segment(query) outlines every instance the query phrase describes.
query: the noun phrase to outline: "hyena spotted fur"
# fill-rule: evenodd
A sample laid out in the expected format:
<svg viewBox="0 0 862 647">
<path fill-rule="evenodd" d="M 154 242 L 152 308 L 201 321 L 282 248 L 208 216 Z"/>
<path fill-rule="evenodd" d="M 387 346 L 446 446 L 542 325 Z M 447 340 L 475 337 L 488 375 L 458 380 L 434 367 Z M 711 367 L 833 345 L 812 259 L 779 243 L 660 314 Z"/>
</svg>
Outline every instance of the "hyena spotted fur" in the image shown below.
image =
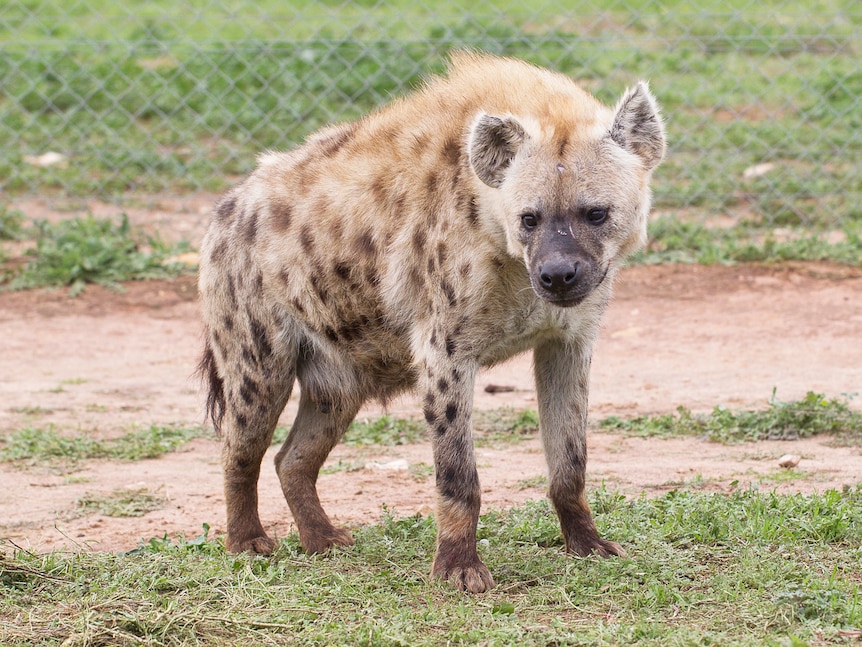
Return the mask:
<svg viewBox="0 0 862 647">
<path fill-rule="evenodd" d="M 644 244 L 650 200 L 649 180 L 665 151 L 664 127 L 655 101 L 644 82 L 627 91 L 614 109 L 606 108 L 567 77 L 517 61 L 472 53 L 454 54 L 448 74 L 358 121 L 322 129 L 294 151 L 261 155 L 257 169 L 219 201 L 201 250 L 200 288 L 207 336 L 201 367 L 209 388 L 208 413 L 222 432 L 228 550 L 268 553 L 275 547 L 259 519 L 257 485 L 261 462 L 295 381 L 302 385 L 297 416 L 274 464 L 304 548 L 311 553 L 354 543 L 349 532 L 334 526 L 320 505 L 316 485 L 319 469 L 366 400 L 386 400 L 408 389 L 418 390 L 433 446 L 436 480 L 438 538 L 432 574 L 474 593 L 488 590 L 494 583 L 475 546 L 481 494 L 471 435 L 474 382 L 478 371 L 532 348 L 541 431 L 549 472 L 549 495 L 560 521 L 566 552 L 578 555 L 623 555 L 620 545 L 599 538 L 585 494 L 587 394 L 591 351 L 620 261 Z"/>
</svg>

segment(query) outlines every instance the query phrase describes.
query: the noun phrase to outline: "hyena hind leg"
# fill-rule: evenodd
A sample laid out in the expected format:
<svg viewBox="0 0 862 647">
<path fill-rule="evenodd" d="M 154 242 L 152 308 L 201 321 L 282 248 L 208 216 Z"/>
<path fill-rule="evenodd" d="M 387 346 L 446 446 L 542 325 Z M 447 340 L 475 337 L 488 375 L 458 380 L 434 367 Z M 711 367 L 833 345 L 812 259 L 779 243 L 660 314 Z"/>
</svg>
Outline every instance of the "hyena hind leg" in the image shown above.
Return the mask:
<svg viewBox="0 0 862 647">
<path fill-rule="evenodd" d="M 320 503 L 316 485 L 320 469 L 330 452 L 346 431 L 359 409 L 359 405 L 344 405 L 340 408 L 327 404 L 318 406 L 304 389 L 300 396 L 299 408 L 293 427 L 275 459 L 276 469 L 284 495 L 293 515 L 303 548 L 310 553 L 324 552 L 334 546 L 351 546 L 354 542 L 350 533 L 333 525 Z"/>
<path fill-rule="evenodd" d="M 204 366 L 209 355 L 210 408 L 215 422 L 223 434 L 222 461 L 227 520 L 226 549 L 233 552 L 249 551 L 268 555 L 274 550 L 275 544 L 265 531 L 260 520 L 258 508 L 258 482 L 262 459 L 270 445 L 278 419 L 290 395 L 295 377 L 295 367 L 290 361 L 276 355 L 259 326 L 259 336 L 252 347 L 246 346 L 244 351 L 229 342 L 218 352 L 213 352 L 211 344 L 205 351 Z M 220 372 L 216 367 L 215 358 L 219 354 L 224 360 Z"/>
</svg>

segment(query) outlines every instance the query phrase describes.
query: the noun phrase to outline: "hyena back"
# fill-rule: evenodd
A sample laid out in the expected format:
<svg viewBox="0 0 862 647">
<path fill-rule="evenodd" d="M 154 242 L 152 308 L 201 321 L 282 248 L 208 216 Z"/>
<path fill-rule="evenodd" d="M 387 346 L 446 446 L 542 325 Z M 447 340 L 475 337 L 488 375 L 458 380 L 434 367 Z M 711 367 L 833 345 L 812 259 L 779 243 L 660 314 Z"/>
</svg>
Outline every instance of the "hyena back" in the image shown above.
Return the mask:
<svg viewBox="0 0 862 647">
<path fill-rule="evenodd" d="M 473 384 L 478 370 L 532 348 L 542 437 L 549 469 L 549 495 L 560 521 L 567 553 L 622 555 L 620 545 L 599 538 L 584 492 L 588 377 L 592 346 L 620 261 L 644 244 L 650 200 L 649 177 L 665 153 L 664 129 L 655 101 L 643 82 L 626 92 L 614 110 L 604 107 L 568 78 L 515 60 L 465 53 L 454 56 L 448 75 L 360 120 L 322 130 L 293 152 L 262 155 L 257 169 L 219 201 L 201 251 L 200 287 L 207 338 L 201 366 L 209 387 L 208 411 L 223 438 L 228 550 L 268 553 L 275 548 L 258 515 L 257 484 L 261 462 L 295 381 L 302 386 L 296 420 L 274 463 L 304 548 L 311 553 L 354 543 L 348 531 L 334 527 L 322 508 L 315 488 L 319 469 L 366 399 L 387 399 L 407 389 L 418 389 L 433 446 L 436 478 L 438 539 L 432 574 L 474 593 L 489 589 L 494 581 L 475 550 L 480 491 L 471 437 Z"/>
</svg>

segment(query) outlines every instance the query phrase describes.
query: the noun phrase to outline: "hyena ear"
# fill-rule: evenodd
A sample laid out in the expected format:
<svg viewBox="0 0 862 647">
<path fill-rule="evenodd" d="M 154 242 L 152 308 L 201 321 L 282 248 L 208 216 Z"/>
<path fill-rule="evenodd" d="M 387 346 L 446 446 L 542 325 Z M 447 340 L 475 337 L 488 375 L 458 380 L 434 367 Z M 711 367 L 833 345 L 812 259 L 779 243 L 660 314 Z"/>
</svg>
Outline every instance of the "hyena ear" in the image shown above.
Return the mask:
<svg viewBox="0 0 862 647">
<path fill-rule="evenodd" d="M 468 143 L 470 163 L 477 176 L 487 185 L 496 188 L 502 185 L 506 170 L 515 156 L 519 148 L 528 136 L 522 125 L 513 117 L 497 117 L 483 113 L 475 121 L 471 130 Z"/>
<path fill-rule="evenodd" d="M 665 130 L 659 107 L 646 82 L 641 81 L 634 88 L 630 88 L 623 96 L 617 105 L 613 124 L 609 133 L 612 140 L 625 149 L 641 158 L 648 171 L 658 166 L 665 154 L 666 144 Z"/>
</svg>

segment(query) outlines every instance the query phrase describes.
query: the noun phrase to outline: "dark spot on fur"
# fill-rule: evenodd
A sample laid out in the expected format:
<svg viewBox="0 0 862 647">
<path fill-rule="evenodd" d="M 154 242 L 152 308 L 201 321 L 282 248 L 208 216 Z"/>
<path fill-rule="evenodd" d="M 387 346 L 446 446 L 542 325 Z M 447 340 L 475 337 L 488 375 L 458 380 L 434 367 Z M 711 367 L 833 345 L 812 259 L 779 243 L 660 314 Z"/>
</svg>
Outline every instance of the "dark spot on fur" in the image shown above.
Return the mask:
<svg viewBox="0 0 862 647">
<path fill-rule="evenodd" d="M 251 335 L 258 352 L 258 357 L 262 359 L 271 355 L 272 349 L 265 328 L 260 321 L 253 317 L 250 317 L 250 325 Z"/>
<path fill-rule="evenodd" d="M 444 393 L 448 390 L 449 386 L 449 385 L 448 381 L 444 378 L 440 378 L 437 383 L 438 390 L 442 393 Z"/>
<path fill-rule="evenodd" d="M 291 225 L 293 213 L 293 208 L 290 203 L 276 202 L 270 206 L 270 208 L 275 228 L 280 231 L 286 231 Z"/>
<path fill-rule="evenodd" d="M 374 178 L 369 186 L 369 191 L 372 195 L 377 203 L 382 204 L 386 203 L 388 197 L 386 187 L 386 182 L 384 178 L 380 176 Z"/>
<path fill-rule="evenodd" d="M 309 224 L 304 224 L 301 229 L 299 238 L 302 249 L 308 254 L 311 253 L 314 248 L 314 241 Z"/>
<path fill-rule="evenodd" d="M 444 279 L 441 282 L 441 288 L 446 296 L 448 300 L 450 306 L 454 307 L 456 305 L 457 301 L 454 289 L 448 281 Z"/>
<path fill-rule="evenodd" d="M 394 199 L 392 203 L 392 214 L 397 215 L 402 214 L 405 210 L 406 202 L 407 202 L 405 193 L 399 193 Z"/>
<path fill-rule="evenodd" d="M 469 200 L 467 216 L 469 224 L 474 227 L 478 226 L 479 222 L 479 210 L 477 201 L 475 196 L 471 196 Z"/>
<path fill-rule="evenodd" d="M 577 449 L 575 442 L 572 438 L 568 438 L 565 443 L 566 461 L 567 465 L 572 468 L 577 472 L 584 473 L 585 471 L 585 463 L 584 458 Z"/>
<path fill-rule="evenodd" d="M 289 285 L 290 281 L 290 275 L 286 268 L 282 268 L 279 273 L 279 278 L 285 285 Z"/>
<path fill-rule="evenodd" d="M 231 305 L 234 310 L 238 307 L 238 304 L 236 294 L 236 286 L 235 281 L 233 276 L 228 276 L 228 294 Z"/>
<path fill-rule="evenodd" d="M 354 248 L 365 257 L 372 257 L 376 255 L 377 251 L 376 246 L 374 242 L 372 233 L 369 228 L 357 237 L 354 242 Z"/>
<path fill-rule="evenodd" d="M 468 261 L 466 261 L 460 266 L 459 271 L 462 277 L 466 279 L 468 278 L 471 272 L 471 263 Z"/>
<path fill-rule="evenodd" d="M 256 276 L 254 285 L 255 291 L 259 294 L 263 292 L 263 278 L 262 273 L 258 272 Z"/>
<path fill-rule="evenodd" d="M 240 388 L 240 395 L 246 405 L 252 404 L 259 391 L 258 385 L 248 376 L 244 375 L 242 384 Z"/>
<path fill-rule="evenodd" d="M 362 337 L 362 324 L 359 322 L 351 322 L 351 323 L 343 325 L 338 332 L 339 337 L 348 342 L 354 342 Z"/>
<path fill-rule="evenodd" d="M 365 268 L 365 278 L 368 284 L 372 286 L 377 286 L 380 282 L 380 277 L 378 273 L 376 268 L 370 266 Z"/>
<path fill-rule="evenodd" d="M 443 424 L 439 424 L 436 428 L 436 433 L 438 437 L 441 437 L 445 435 L 448 430 L 448 426 Z"/>
<path fill-rule="evenodd" d="M 431 171 L 426 177 L 425 181 L 425 185 L 426 191 L 430 194 L 435 194 L 437 191 L 439 180 L 439 174 L 435 171 Z"/>
<path fill-rule="evenodd" d="M 305 313 L 305 309 L 301 302 L 297 297 L 292 300 L 292 304 L 298 313 L 304 314 Z"/>
<path fill-rule="evenodd" d="M 339 337 L 336 331 L 331 327 L 327 326 L 324 331 L 327 338 L 334 343 L 339 341 Z"/>
<path fill-rule="evenodd" d="M 341 127 L 339 130 L 320 142 L 322 155 L 326 157 L 333 156 L 353 138 L 356 129 L 355 125 Z"/>
<path fill-rule="evenodd" d="M 445 245 L 442 241 L 438 243 L 437 250 L 437 258 L 438 264 L 441 268 L 444 266 L 447 256 L 447 250 Z"/>
<path fill-rule="evenodd" d="M 451 357 L 454 353 L 456 349 L 456 345 L 455 341 L 451 337 L 447 337 L 445 344 L 445 348 L 447 356 Z"/>
<path fill-rule="evenodd" d="M 427 238 L 424 228 L 420 227 L 413 232 L 412 241 L 413 247 L 416 252 L 420 252 L 424 250 Z"/>
<path fill-rule="evenodd" d="M 244 429 L 248 424 L 248 420 L 247 416 L 241 413 L 236 413 L 235 418 L 237 426 Z"/>
<path fill-rule="evenodd" d="M 223 324 L 226 330 L 229 331 L 233 330 L 234 324 L 234 320 L 232 316 L 228 314 L 223 317 Z"/>
<path fill-rule="evenodd" d="M 437 343 L 437 335 L 436 330 L 433 330 L 430 337 L 429 342 L 430 346 L 432 347 L 436 347 Z"/>
<path fill-rule="evenodd" d="M 453 166 L 460 166 L 461 151 L 460 149 L 459 142 L 454 138 L 448 138 L 445 143 L 442 150 L 442 156 L 445 162 L 446 163 Z"/>
<path fill-rule="evenodd" d="M 426 407 L 433 407 L 435 404 L 435 398 L 434 394 L 429 392 L 425 395 L 424 399 L 424 403 Z M 431 376 L 430 368 L 429 370 L 428 375 Z"/>
<path fill-rule="evenodd" d="M 457 407 L 452 401 L 446 406 L 445 413 L 446 420 L 450 423 L 454 422 L 458 412 Z"/>
<path fill-rule="evenodd" d="M 211 250 L 210 257 L 210 262 L 214 264 L 220 263 L 224 258 L 227 252 L 228 248 L 228 240 L 223 240 Z"/>
<path fill-rule="evenodd" d="M 420 155 L 424 152 L 428 145 L 428 136 L 422 132 L 418 134 L 414 133 L 412 136 L 411 147 L 414 152 L 418 155 Z"/>
<path fill-rule="evenodd" d="M 461 375 L 458 369 L 453 368 L 451 373 L 452 379 L 456 384 L 460 382 L 461 378 Z"/>
<path fill-rule="evenodd" d="M 237 199 L 235 195 L 226 195 L 218 204 L 216 208 L 216 212 L 218 219 L 223 221 L 229 219 L 234 215 Z"/>
<path fill-rule="evenodd" d="M 435 260 L 433 256 L 429 256 L 428 258 L 427 265 L 427 273 L 432 276 L 435 271 L 436 266 L 435 264 Z"/>
<path fill-rule="evenodd" d="M 244 225 L 244 236 L 246 243 L 250 245 L 253 244 L 257 234 L 259 213 L 256 208 L 248 217 Z"/>
<path fill-rule="evenodd" d="M 423 407 L 423 413 L 427 423 L 432 426 L 437 421 L 437 417 L 432 408 L 427 406 Z"/>
<path fill-rule="evenodd" d="M 326 305 L 328 301 L 329 295 L 328 291 L 323 283 L 323 280 L 319 271 L 319 268 L 315 268 L 315 273 L 311 278 L 311 283 L 312 287 L 322 304 Z"/>
<path fill-rule="evenodd" d="M 242 386 L 248 390 L 255 395 L 258 395 L 260 391 L 259 386 L 251 377 L 247 375 L 243 375 L 243 382 Z"/>
<path fill-rule="evenodd" d="M 243 344 L 241 353 L 243 362 L 247 364 L 255 364 L 257 361 L 251 347 L 247 345 Z"/>
<path fill-rule="evenodd" d="M 335 273 L 340 279 L 345 280 L 349 279 L 350 273 L 350 269 L 348 265 L 340 262 L 335 264 L 334 269 Z"/>
<path fill-rule="evenodd" d="M 473 499 L 478 489 L 478 477 L 475 469 L 465 465 L 454 464 L 446 466 L 436 471 L 436 485 L 441 496 L 445 499 L 452 501 L 463 501 Z"/>
</svg>

